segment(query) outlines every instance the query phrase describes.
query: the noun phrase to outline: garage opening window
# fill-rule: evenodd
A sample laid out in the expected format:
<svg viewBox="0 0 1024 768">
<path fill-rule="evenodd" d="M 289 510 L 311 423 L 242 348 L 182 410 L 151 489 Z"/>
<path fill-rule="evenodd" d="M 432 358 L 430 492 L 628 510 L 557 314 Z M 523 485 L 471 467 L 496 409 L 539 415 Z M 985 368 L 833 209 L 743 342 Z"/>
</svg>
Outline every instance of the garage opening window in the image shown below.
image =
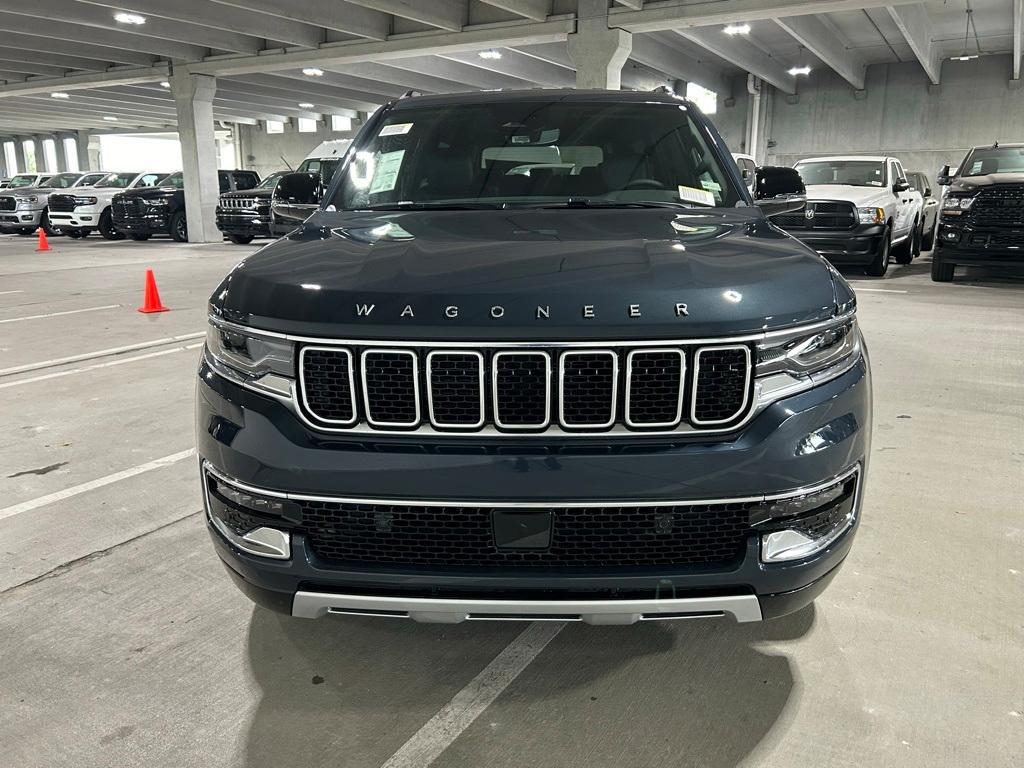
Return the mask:
<svg viewBox="0 0 1024 768">
<path fill-rule="evenodd" d="M 32 173 L 38 172 L 37 161 L 35 151 L 35 143 L 31 140 L 24 140 L 22 144 L 25 160 L 25 172 Z"/>
<path fill-rule="evenodd" d="M 357 146 L 332 202 L 339 209 L 434 207 L 490 208 L 521 207 L 609 207 L 632 206 L 699 207 L 734 206 L 741 199 L 731 180 L 710 149 L 708 138 L 684 105 L 675 103 L 626 103 L 531 100 L 395 109 L 370 137 Z"/>
<path fill-rule="evenodd" d="M 298 118 L 297 121 L 298 132 L 303 133 L 317 133 L 317 120 L 310 118 Z"/>
<path fill-rule="evenodd" d="M 284 121 L 267 120 L 265 124 L 267 134 L 284 134 Z"/>
<path fill-rule="evenodd" d="M 80 170 L 78 155 L 78 147 L 76 139 L 71 137 L 67 137 L 63 139 L 63 143 L 67 167 L 68 171 L 79 172 Z"/>
<path fill-rule="evenodd" d="M 351 118 L 337 115 L 331 115 L 331 130 L 334 132 L 347 132 L 352 130 L 352 122 Z"/>
<path fill-rule="evenodd" d="M 43 139 L 43 152 L 45 160 L 46 169 L 52 172 L 58 170 L 58 166 L 55 142 L 53 139 Z"/>
<path fill-rule="evenodd" d="M 717 111 L 717 92 L 713 91 L 693 82 L 688 82 L 686 86 L 686 98 L 695 103 L 702 112 L 707 115 L 715 114 Z"/>
<path fill-rule="evenodd" d="M 820 184 L 827 184 L 880 187 L 885 186 L 886 175 L 884 162 L 876 161 L 817 161 L 797 163 L 795 167 L 799 172 L 805 185 Z"/>
<path fill-rule="evenodd" d="M 9 174 L 13 175 L 22 170 L 18 168 L 16 151 L 14 142 L 8 141 L 3 143 L 4 164 Z"/>
</svg>

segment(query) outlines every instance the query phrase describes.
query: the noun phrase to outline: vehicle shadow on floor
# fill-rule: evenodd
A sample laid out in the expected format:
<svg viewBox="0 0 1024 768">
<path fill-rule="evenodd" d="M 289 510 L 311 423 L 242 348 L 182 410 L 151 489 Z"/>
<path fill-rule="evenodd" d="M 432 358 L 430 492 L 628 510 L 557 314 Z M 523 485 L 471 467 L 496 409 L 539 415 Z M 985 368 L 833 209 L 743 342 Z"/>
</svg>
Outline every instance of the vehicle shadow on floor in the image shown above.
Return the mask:
<svg viewBox="0 0 1024 768">
<path fill-rule="evenodd" d="M 628 627 L 595 627 L 570 623 L 437 763 L 472 766 L 576 765 L 576 755 L 585 755 L 588 768 L 655 765 L 670 754 L 672 767 L 724 768 L 737 765 L 770 733 L 790 701 L 796 677 L 789 658 L 759 646 L 804 637 L 816 621 L 813 607 L 771 622 L 738 625 L 729 620 L 654 622 Z M 288 765 L 379 766 L 492 660 L 527 625 L 519 623 L 471 623 L 449 626 L 353 617 L 300 621 L 256 609 L 249 628 L 250 671 L 263 694 L 250 723 L 243 764 L 254 768 Z"/>
</svg>

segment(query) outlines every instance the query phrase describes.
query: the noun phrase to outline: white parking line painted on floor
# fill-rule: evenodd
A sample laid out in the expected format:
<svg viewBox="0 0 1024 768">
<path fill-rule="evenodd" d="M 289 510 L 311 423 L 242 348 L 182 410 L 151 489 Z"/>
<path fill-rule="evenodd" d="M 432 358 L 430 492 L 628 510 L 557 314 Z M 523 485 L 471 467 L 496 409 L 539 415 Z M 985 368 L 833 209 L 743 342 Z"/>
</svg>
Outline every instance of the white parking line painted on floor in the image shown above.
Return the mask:
<svg viewBox="0 0 1024 768">
<path fill-rule="evenodd" d="M 855 292 L 876 292 L 898 294 L 905 294 L 909 292 L 905 290 L 882 289 L 872 288 L 863 288 L 855 287 Z"/>
<path fill-rule="evenodd" d="M 516 678 L 564 628 L 564 622 L 535 622 L 514 639 L 496 658 L 458 693 L 393 755 L 380 768 L 425 768 L 433 763 Z"/>
<path fill-rule="evenodd" d="M 0 516 L 1 520 L 57 502 L 156 469 L 168 466 L 194 455 L 196 449 L 190 448 L 158 459 L 59 491 L 1 509 Z"/>
<path fill-rule="evenodd" d="M 19 293 L 23 293 L 25 291 L 21 290 L 9 290 L 5 291 L 0 291 L 0 295 L 6 295 Z"/>
<path fill-rule="evenodd" d="M 149 341 L 70 356 L 1 369 L 0 376 L 4 376 L 27 372 L 55 366 L 83 361 L 130 351 L 134 351 L 176 342 L 189 340 L 205 336 L 205 331 L 166 337 Z"/>
<path fill-rule="evenodd" d="M 0 324 L 55 317 L 105 310 L 120 308 L 123 305 L 117 304 L 108 305 L 72 310 L 11 318 L 0 319 Z"/>
<path fill-rule="evenodd" d="M 66 376 L 129 363 L 198 348 L 202 346 L 202 342 L 144 354 L 91 365 L 37 376 L 4 383 L 0 383 L 0 389 L 12 387 Z"/>
</svg>

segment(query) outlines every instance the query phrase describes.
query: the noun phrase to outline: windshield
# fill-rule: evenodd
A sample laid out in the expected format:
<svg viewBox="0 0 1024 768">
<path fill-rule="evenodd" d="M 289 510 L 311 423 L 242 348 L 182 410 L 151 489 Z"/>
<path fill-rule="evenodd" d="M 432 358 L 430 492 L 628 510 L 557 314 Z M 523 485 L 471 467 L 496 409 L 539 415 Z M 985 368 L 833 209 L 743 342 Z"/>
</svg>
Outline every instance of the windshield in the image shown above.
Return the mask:
<svg viewBox="0 0 1024 768">
<path fill-rule="evenodd" d="M 79 173 L 62 173 L 51 177 L 48 183 L 48 187 L 56 189 L 66 189 L 74 186 L 81 176 Z"/>
<path fill-rule="evenodd" d="M 93 186 L 106 175 L 102 173 L 96 173 L 83 176 L 80 179 L 75 185 L 76 187 L 89 186 Z"/>
<path fill-rule="evenodd" d="M 957 175 L 968 177 L 998 173 L 1024 173 L 1024 147 L 992 147 L 972 149 L 964 161 Z"/>
<path fill-rule="evenodd" d="M 36 184 L 38 177 L 35 175 L 28 174 L 30 175 L 18 175 L 13 177 L 9 185 L 9 188 L 16 188 L 32 186 Z"/>
<path fill-rule="evenodd" d="M 531 205 L 637 205 L 734 206 L 742 198 L 686 108 L 680 104 L 535 100 L 401 109 L 392 113 L 376 128 L 376 134 L 357 147 L 331 203 L 340 209 L 433 206 L 497 207 Z"/>
<path fill-rule="evenodd" d="M 286 171 L 280 171 L 272 174 L 263 179 L 256 187 L 258 189 L 266 189 L 273 188 L 281 177 L 287 173 Z"/>
<path fill-rule="evenodd" d="M 177 172 L 160 179 L 157 183 L 157 187 L 173 187 L 179 189 L 184 189 L 183 172 Z"/>
<path fill-rule="evenodd" d="M 121 188 L 127 188 L 131 183 L 139 174 L 137 171 L 130 173 L 111 173 L 103 177 L 100 181 L 95 184 L 96 187 Z"/>
<path fill-rule="evenodd" d="M 805 185 L 833 184 L 842 185 L 880 187 L 885 186 L 885 163 L 880 161 L 854 161 L 836 160 L 834 161 L 811 161 L 798 163 L 795 167 L 799 172 Z"/>
</svg>

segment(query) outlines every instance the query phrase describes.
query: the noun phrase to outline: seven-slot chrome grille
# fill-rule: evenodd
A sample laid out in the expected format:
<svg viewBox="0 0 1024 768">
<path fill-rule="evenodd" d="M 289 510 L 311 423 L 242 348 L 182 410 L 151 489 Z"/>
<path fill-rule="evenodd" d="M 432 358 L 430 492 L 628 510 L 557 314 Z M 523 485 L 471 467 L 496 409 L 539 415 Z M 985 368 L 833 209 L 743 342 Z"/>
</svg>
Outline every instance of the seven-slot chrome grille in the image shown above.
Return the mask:
<svg viewBox="0 0 1024 768">
<path fill-rule="evenodd" d="M 638 433 L 683 430 L 718 430 L 739 424 L 751 409 L 752 351 L 746 344 L 703 344 L 691 345 L 588 347 L 584 346 L 532 345 L 528 347 L 472 348 L 305 345 L 299 351 L 299 397 L 302 414 L 313 426 L 328 430 L 405 431 L 428 427 L 441 432 L 470 433 L 487 429 L 510 434 L 606 432 L 615 428 Z"/>
<path fill-rule="evenodd" d="M 227 210 L 247 210 L 256 208 L 258 204 L 259 200 L 253 197 L 225 197 L 220 198 L 219 204 L 222 209 Z"/>
</svg>

